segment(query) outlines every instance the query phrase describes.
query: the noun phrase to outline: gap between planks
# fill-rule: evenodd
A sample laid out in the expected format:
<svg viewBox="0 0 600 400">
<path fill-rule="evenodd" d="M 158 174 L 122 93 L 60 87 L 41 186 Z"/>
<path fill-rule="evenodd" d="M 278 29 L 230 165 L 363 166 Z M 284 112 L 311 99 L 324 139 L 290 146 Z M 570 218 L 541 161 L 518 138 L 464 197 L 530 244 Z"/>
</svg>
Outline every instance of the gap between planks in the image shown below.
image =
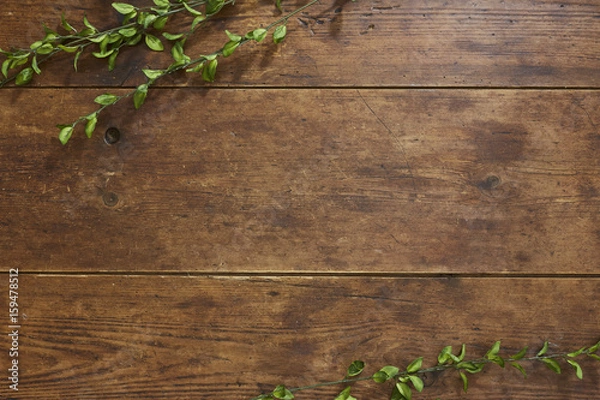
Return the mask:
<svg viewBox="0 0 600 400">
<path fill-rule="evenodd" d="M 205 271 L 201 272 L 171 271 L 135 271 L 134 273 L 126 271 L 101 271 L 93 272 L 61 271 L 46 271 L 42 272 L 30 271 L 20 271 L 19 275 L 29 275 L 42 277 L 47 276 L 64 276 L 71 277 L 78 276 L 82 277 L 91 276 L 126 276 L 131 277 L 140 276 L 187 277 L 226 277 L 237 278 L 250 277 L 273 278 L 301 277 L 311 278 L 315 277 L 336 278 L 358 278 L 362 277 L 375 278 L 422 279 L 457 278 L 482 279 L 576 279 L 600 279 L 600 274 L 579 274 L 571 273 L 559 274 L 497 273 L 396 273 L 374 272 L 323 272 L 319 271 L 287 272 L 240 271 L 232 272 L 217 272 Z"/>
</svg>

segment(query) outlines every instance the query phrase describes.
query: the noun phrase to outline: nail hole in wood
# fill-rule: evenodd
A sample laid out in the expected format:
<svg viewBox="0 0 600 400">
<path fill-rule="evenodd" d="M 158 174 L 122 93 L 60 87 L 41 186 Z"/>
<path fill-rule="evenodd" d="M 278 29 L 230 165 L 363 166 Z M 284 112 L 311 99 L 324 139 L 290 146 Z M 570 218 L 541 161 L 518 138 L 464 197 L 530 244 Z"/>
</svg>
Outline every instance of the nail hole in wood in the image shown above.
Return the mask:
<svg viewBox="0 0 600 400">
<path fill-rule="evenodd" d="M 117 205 L 119 199 L 116 193 L 112 192 L 106 192 L 108 193 L 104 193 L 102 197 L 103 199 L 104 204 L 109 207 L 113 207 Z"/>
<path fill-rule="evenodd" d="M 119 130 L 117 128 L 111 127 L 106 130 L 104 137 L 105 142 L 110 145 L 117 143 L 120 139 L 121 134 Z"/>
<path fill-rule="evenodd" d="M 486 179 L 480 182 L 477 186 L 481 189 L 486 190 L 490 190 L 494 189 L 500 185 L 501 181 L 499 177 L 495 175 L 491 175 L 487 177 L 486 178 Z"/>
</svg>

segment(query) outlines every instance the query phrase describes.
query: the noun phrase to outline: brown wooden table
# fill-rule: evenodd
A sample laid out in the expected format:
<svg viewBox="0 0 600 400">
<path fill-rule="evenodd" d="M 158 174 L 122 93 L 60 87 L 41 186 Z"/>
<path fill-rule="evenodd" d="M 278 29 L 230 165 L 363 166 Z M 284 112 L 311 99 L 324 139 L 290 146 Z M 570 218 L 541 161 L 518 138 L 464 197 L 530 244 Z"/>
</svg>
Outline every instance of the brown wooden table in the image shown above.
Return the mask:
<svg viewBox="0 0 600 400">
<path fill-rule="evenodd" d="M 199 77 L 176 73 L 151 90 L 146 103 L 138 112 L 129 104 L 103 112 L 92 140 L 78 130 L 66 147 L 59 143 L 55 126 L 94 111 L 93 97 L 106 92 L 124 94 L 143 81 L 142 69 L 163 67 L 166 55 L 135 49 L 121 55 L 112 74 L 103 62 L 82 55 L 77 75 L 72 70 L 72 56 L 59 56 L 26 88 L 0 88 L 0 173 L 1 355 L 0 397 L 22 399 L 248 399 L 283 383 L 291 388 L 341 378 L 353 359 L 365 360 L 369 375 L 385 364 L 404 366 L 421 355 L 425 366 L 433 365 L 443 346 L 467 344 L 468 356 L 480 357 L 496 339 L 513 354 L 527 344 L 532 356 L 547 339 L 553 352 L 570 351 L 600 340 L 600 73 L 600 3 L 592 1 L 325 0 L 288 23 L 289 38 L 282 44 L 248 44 L 220 63 L 216 83 L 208 85 Z M 580 382 L 567 364 L 557 376 L 540 363 L 524 363 L 530 377 L 494 366 L 471 378 L 467 396 L 456 373 L 426 374 L 422 399 L 595 399 L 600 385 L 600 363 L 583 358 L 584 380 Z M 113 26 L 118 16 L 106 0 L 4 0 L 0 12 L 0 47 L 25 46 L 40 38 L 42 22 L 56 29 L 63 12 L 74 25 L 85 14 L 100 28 Z M 226 39 L 223 30 L 247 31 L 279 17 L 271 2 L 239 1 L 225 10 L 185 48 L 190 55 L 207 52 Z M 10 363 L 9 270 L 19 271 L 19 392 L 9 390 Z M 391 387 L 362 383 L 355 388 L 357 398 L 386 399 Z M 344 386 L 299 393 L 298 399 L 332 399 Z M 120 131 L 120 141 L 107 145 L 103 136 L 110 127 Z M 303 3 L 283 1 L 285 11 Z"/>
</svg>

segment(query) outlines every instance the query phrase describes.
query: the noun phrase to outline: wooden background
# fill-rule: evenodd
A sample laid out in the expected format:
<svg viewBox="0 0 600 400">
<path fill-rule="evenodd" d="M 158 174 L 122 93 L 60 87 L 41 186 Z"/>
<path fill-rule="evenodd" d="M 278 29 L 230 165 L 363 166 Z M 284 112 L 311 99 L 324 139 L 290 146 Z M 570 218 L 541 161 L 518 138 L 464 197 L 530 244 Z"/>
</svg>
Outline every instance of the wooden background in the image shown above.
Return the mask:
<svg viewBox="0 0 600 400">
<path fill-rule="evenodd" d="M 369 373 L 386 364 L 404 365 L 421 355 L 430 366 L 443 346 L 467 344 L 470 356 L 481 356 L 496 339 L 511 352 L 529 344 L 532 355 L 544 340 L 551 340 L 551 351 L 569 351 L 600 340 L 600 160 L 600 3 L 596 1 L 325 0 L 289 23 L 289 36 L 282 45 L 248 44 L 220 64 L 217 83 L 206 86 L 198 76 L 175 75 L 150 92 L 146 105 L 137 112 L 129 105 L 105 112 L 91 141 L 78 130 L 65 148 L 58 143 L 56 124 L 68 122 L 95 109 L 91 99 L 104 92 L 123 93 L 143 81 L 141 69 L 164 67 L 168 55 L 133 49 L 119 57 L 115 72 L 90 57 L 81 58 L 79 74 L 72 74 L 72 57 L 58 57 L 29 87 L 0 89 L 0 224 L 2 332 L 8 333 L 8 270 L 20 269 L 20 391 L 12 392 L 1 375 L 0 397 L 22 399 L 248 399 L 283 383 L 291 387 L 341 378 L 353 359 L 365 359 Z M 490 369 L 472 378 L 468 396 L 454 374 L 427 376 L 423 399 L 590 399 L 598 397 L 600 365 L 583 359 L 584 381 L 579 383 L 568 365 L 559 377 L 541 365 L 528 365 L 528 380 L 514 370 Z M 42 21 L 56 28 L 62 12 L 78 27 L 84 12 L 98 28 L 113 27 L 117 16 L 107 0 L 4 0 L 0 12 L 0 47 L 25 46 L 40 38 Z M 203 30 L 187 53 L 201 55 L 226 39 L 223 29 L 243 32 L 278 18 L 271 1 L 237 1 Z M 356 397 L 386 400 L 390 387 L 359 384 Z M 342 387 L 308 391 L 298 399 L 331 399 Z M 119 128 L 122 140 L 110 146 L 102 139 L 109 126 Z M 3 335 L 0 363 L 7 377 L 9 338 Z M 303 3 L 283 1 L 286 11 Z"/>
</svg>

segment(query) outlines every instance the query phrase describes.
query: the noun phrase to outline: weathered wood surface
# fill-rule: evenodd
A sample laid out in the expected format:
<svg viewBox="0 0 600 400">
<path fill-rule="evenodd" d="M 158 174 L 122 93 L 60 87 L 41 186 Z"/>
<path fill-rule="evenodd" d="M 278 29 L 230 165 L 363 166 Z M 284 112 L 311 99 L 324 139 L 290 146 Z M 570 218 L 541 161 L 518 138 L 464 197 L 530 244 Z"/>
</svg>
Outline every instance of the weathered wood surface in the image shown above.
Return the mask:
<svg viewBox="0 0 600 400">
<path fill-rule="evenodd" d="M 369 373 L 386 364 L 404 366 L 418 356 L 425 356 L 425 365 L 432 365 L 441 347 L 468 343 L 467 355 L 480 358 L 495 340 L 501 339 L 506 350 L 514 353 L 529 343 L 532 356 L 543 341 L 552 337 L 551 351 L 569 351 L 597 340 L 599 279 L 496 279 L 451 278 L 437 279 L 270 277 L 50 276 L 21 275 L 20 286 L 22 321 L 20 362 L 23 380 L 17 399 L 236 399 L 248 399 L 283 382 L 291 387 L 340 378 L 349 364 L 357 358 L 367 362 Z M 530 376 L 524 380 L 518 371 L 491 366 L 489 371 L 472 378 L 470 399 L 595 399 L 600 380 L 597 364 L 583 358 L 584 382 L 578 381 L 568 365 L 559 377 L 542 365 L 525 364 Z M 463 399 L 458 375 L 427 375 L 424 398 Z M 372 383 L 358 385 L 358 398 L 385 398 L 390 386 L 377 389 Z M 332 398 L 337 387 L 308 393 L 300 398 Z M 7 398 L 6 385 L 0 385 L 1 398 Z M 3 350 L 0 357 L 4 366 L 8 355 Z M 5 309 L 5 296 L 1 296 L 0 305 Z"/>
<path fill-rule="evenodd" d="M 80 131 L 64 149 L 56 138 L 55 124 L 89 112 L 93 90 L 39 90 L 28 91 L 6 90 L 0 102 L 6 128 L 0 148 L 2 152 L 0 220 L 6 240 L 2 244 L 2 257 L 5 267 L 27 266 L 28 271 L 73 271 L 290 272 L 452 273 L 597 274 L 600 257 L 599 211 L 600 167 L 598 159 L 600 100 L 596 91 L 316 90 L 163 90 L 154 92 L 143 110 L 113 109 L 99 122 L 99 134 L 89 141 Z M 103 142 L 102 133 L 111 125 L 123 132 L 120 142 L 111 146 Z"/>
<path fill-rule="evenodd" d="M 556 1 L 501 1 L 491 0 L 472 2 L 461 0 L 377 0 L 367 1 L 325 0 L 322 5 L 289 22 L 290 36 L 281 47 L 267 44 L 244 46 L 233 56 L 221 63 L 217 85 L 254 86 L 407 86 L 503 86 L 597 87 L 600 83 L 600 61 L 598 50 L 600 3 L 574 0 Z M 62 12 L 78 27 L 85 11 L 98 28 L 112 27 L 119 16 L 109 7 L 110 1 L 84 0 L 64 0 L 57 2 L 30 0 L 4 0 L 0 12 L 0 47 L 25 46 L 40 38 L 42 22 L 58 29 Z M 170 64 L 168 52 L 146 56 L 139 49 L 120 56 L 121 61 L 113 74 L 107 73 L 105 65 L 90 58 L 82 58 L 79 74 L 72 74 L 72 56 L 63 57 L 61 62 L 47 66 L 47 71 L 35 81 L 37 86 L 117 86 L 138 84 L 143 77 L 140 70 L 147 67 L 159 68 Z M 188 47 L 188 54 L 202 54 L 216 49 L 216 44 L 227 40 L 223 29 L 242 32 L 270 23 L 278 17 L 271 2 L 238 1 L 197 36 L 208 39 Z M 179 75 L 165 84 L 172 85 L 205 86 L 201 79 Z M 302 1 L 284 1 L 285 10 L 291 10 Z M 130 1 L 142 7 L 151 1 Z M 175 19 L 174 26 L 179 27 L 184 21 Z M 235 14 L 233 21 L 224 19 Z"/>
<path fill-rule="evenodd" d="M 82 58 L 78 75 L 71 74 L 71 56 L 46 65 L 31 89 L 0 89 L 0 309 L 8 310 L 7 270 L 20 268 L 20 393 L 9 391 L 6 376 L 0 386 L 1 399 L 248 399 L 282 382 L 292 387 L 341 378 L 351 360 L 363 358 L 372 370 L 388 363 L 402 367 L 419 355 L 430 365 L 443 345 L 470 344 L 469 355 L 480 356 L 497 339 L 511 351 L 552 340 L 551 350 L 571 350 L 600 340 L 598 300 L 600 293 L 600 189 L 599 2 L 555 1 L 326 0 L 289 24 L 290 33 L 283 45 L 248 45 L 220 63 L 218 81 L 209 90 L 199 77 L 178 75 L 164 81 L 138 113 L 129 105 L 103 113 L 96 136 L 88 141 L 79 130 L 66 148 L 59 145 L 55 123 L 66 123 L 93 110 L 92 98 L 106 91 L 118 93 L 141 82 L 140 69 L 168 65 L 168 53 L 145 56 L 137 49 L 122 55 L 113 75 L 92 58 Z M 578 381 L 567 364 L 559 377 L 540 364 L 527 366 L 530 376 L 524 381 L 516 370 L 491 370 L 471 378 L 470 399 L 594 399 L 600 385 L 599 364 L 583 359 L 584 382 Z M 56 28 L 63 10 L 75 25 L 86 12 L 99 28 L 111 27 L 117 16 L 108 0 L 4 1 L 0 10 L 0 47 L 26 46 L 39 38 L 42 21 Z M 238 1 L 203 31 L 208 41 L 187 48 L 190 55 L 212 51 L 211 39 L 226 40 L 223 29 L 242 32 L 278 18 L 271 1 Z M 425 398 L 464 399 L 457 375 L 427 376 Z M 357 398 L 386 399 L 390 387 L 358 386 Z M 108 127 L 118 127 L 122 138 L 111 146 L 102 141 Z M 302 398 L 333 398 L 337 388 L 311 391 Z M 7 372 L 9 339 L 0 347 L 0 367 Z M 289 11 L 301 1 L 283 1 Z M 6 313 L 0 333 L 9 333 Z"/>
</svg>

